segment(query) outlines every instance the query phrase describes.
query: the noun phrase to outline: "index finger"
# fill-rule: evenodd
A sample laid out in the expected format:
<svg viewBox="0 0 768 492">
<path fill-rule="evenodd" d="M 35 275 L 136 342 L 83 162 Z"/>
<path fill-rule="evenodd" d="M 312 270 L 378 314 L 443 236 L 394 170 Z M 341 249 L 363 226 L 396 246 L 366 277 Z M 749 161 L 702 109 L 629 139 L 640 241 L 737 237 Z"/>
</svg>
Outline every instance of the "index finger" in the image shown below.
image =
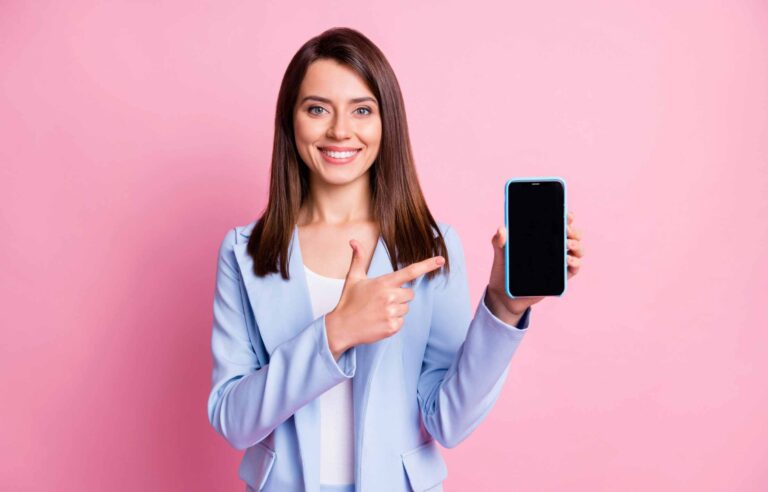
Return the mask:
<svg viewBox="0 0 768 492">
<path fill-rule="evenodd" d="M 390 285 L 399 286 L 433 270 L 437 269 L 443 265 L 445 261 L 443 256 L 436 256 L 425 260 L 408 265 L 408 266 L 396 271 L 382 276 L 381 279 L 386 283 Z"/>
</svg>

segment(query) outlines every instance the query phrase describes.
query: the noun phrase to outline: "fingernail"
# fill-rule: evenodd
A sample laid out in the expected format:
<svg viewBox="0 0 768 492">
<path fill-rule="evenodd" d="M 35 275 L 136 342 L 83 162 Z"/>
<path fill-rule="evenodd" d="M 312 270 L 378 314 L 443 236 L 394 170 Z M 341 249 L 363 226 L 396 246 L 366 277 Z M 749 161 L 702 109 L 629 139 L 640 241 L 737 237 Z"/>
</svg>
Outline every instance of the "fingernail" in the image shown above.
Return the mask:
<svg viewBox="0 0 768 492">
<path fill-rule="evenodd" d="M 444 264 L 445 263 L 445 259 L 443 257 L 439 257 L 435 259 L 435 263 L 439 266 Z"/>
</svg>

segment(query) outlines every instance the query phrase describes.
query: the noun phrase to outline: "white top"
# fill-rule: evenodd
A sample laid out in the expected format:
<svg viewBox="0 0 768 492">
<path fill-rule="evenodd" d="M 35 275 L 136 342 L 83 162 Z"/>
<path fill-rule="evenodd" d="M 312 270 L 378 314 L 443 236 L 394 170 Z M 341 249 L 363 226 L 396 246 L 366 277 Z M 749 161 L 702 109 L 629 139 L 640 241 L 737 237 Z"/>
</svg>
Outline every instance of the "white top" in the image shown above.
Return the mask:
<svg viewBox="0 0 768 492">
<path fill-rule="evenodd" d="M 354 430 L 352 388 L 352 379 L 348 378 L 319 396 L 320 410 L 320 441 L 321 445 L 320 460 L 320 484 L 332 485 L 354 484 Z M 319 317 L 329 312 L 335 308 L 340 298 L 345 280 L 318 275 L 304 265 L 314 317 Z"/>
</svg>

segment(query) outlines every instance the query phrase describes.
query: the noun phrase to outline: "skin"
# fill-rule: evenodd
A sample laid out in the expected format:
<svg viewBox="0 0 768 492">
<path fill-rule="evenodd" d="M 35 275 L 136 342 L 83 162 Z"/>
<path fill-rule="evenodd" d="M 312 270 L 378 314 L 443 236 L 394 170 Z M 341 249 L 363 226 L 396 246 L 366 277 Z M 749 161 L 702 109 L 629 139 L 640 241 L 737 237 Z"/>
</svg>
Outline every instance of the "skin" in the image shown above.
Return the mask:
<svg viewBox="0 0 768 492">
<path fill-rule="evenodd" d="M 307 267 L 319 274 L 335 278 L 345 278 L 349 268 L 352 252 L 349 245 L 349 238 L 356 238 L 365 251 L 371 252 L 366 259 L 366 270 L 381 231 L 372 214 L 368 172 L 378 153 L 381 139 L 381 118 L 375 97 L 360 77 L 352 70 L 334 60 L 320 59 L 310 65 L 301 84 L 293 119 L 296 145 L 301 158 L 310 170 L 310 193 L 298 215 L 299 243 L 313 246 L 302 250 L 302 257 Z M 363 148 L 353 163 L 342 165 L 329 164 L 323 158 L 318 147 L 328 145 Z M 301 102 L 306 96 L 318 96 L 329 99 L 331 103 L 312 100 Z M 366 96 L 375 99 L 353 104 L 348 100 Z"/>
<path fill-rule="evenodd" d="M 397 333 L 402 326 L 409 302 L 414 298 L 414 290 L 400 287 L 405 283 L 440 267 L 445 261 L 441 256 L 432 257 L 381 277 L 367 278 L 367 272 L 380 232 L 372 214 L 368 172 L 378 153 L 381 139 L 381 121 L 377 102 L 365 83 L 353 70 L 333 60 L 317 60 L 310 65 L 301 85 L 293 117 L 296 145 L 300 156 L 310 171 L 310 193 L 298 214 L 299 244 L 311 244 L 312 248 L 302 248 L 302 258 L 309 269 L 326 276 L 346 279 L 338 305 L 325 317 L 329 347 L 336 360 L 348 349 L 358 344 L 374 342 Z M 527 307 L 541 301 L 544 297 L 511 299 L 506 296 L 504 284 L 504 245 L 506 241 L 506 230 L 502 225 L 491 239 L 494 255 L 486 302 L 491 312 L 505 323 L 516 326 Z M 583 254 L 580 231 L 573 228 L 573 213 L 568 213 L 568 279 L 578 272 Z M 352 163 L 341 165 L 330 164 L 323 159 L 320 148 L 328 145 L 363 148 Z M 302 100 L 308 96 L 319 96 L 329 101 Z M 350 100 L 367 96 L 374 99 L 360 102 Z"/>
</svg>

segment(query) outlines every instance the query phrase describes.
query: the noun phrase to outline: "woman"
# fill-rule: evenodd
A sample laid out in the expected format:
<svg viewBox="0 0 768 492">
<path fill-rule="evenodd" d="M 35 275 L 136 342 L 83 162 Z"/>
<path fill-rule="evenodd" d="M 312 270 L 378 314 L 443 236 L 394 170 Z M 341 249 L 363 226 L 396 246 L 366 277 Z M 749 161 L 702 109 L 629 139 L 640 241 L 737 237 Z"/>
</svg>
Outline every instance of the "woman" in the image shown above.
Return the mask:
<svg viewBox="0 0 768 492">
<path fill-rule="evenodd" d="M 414 168 L 402 98 L 394 72 L 379 49 L 358 31 L 340 28 L 327 31 L 307 42 L 290 61 L 279 92 L 268 205 L 260 219 L 229 231 L 220 246 L 215 294 L 212 348 L 214 366 L 208 413 L 211 424 L 234 448 L 246 450 L 239 472 L 249 491 L 439 491 L 448 472 L 435 442 L 451 448 L 467 437 L 490 411 L 506 378 L 509 362 L 528 327 L 531 306 L 543 298 L 509 299 L 504 292 L 504 227 L 492 239 L 495 255 L 490 281 L 472 317 L 462 243 L 452 226 L 434 221 L 423 198 Z M 581 253 L 579 233 L 569 226 L 569 277 L 577 272 Z"/>
</svg>

